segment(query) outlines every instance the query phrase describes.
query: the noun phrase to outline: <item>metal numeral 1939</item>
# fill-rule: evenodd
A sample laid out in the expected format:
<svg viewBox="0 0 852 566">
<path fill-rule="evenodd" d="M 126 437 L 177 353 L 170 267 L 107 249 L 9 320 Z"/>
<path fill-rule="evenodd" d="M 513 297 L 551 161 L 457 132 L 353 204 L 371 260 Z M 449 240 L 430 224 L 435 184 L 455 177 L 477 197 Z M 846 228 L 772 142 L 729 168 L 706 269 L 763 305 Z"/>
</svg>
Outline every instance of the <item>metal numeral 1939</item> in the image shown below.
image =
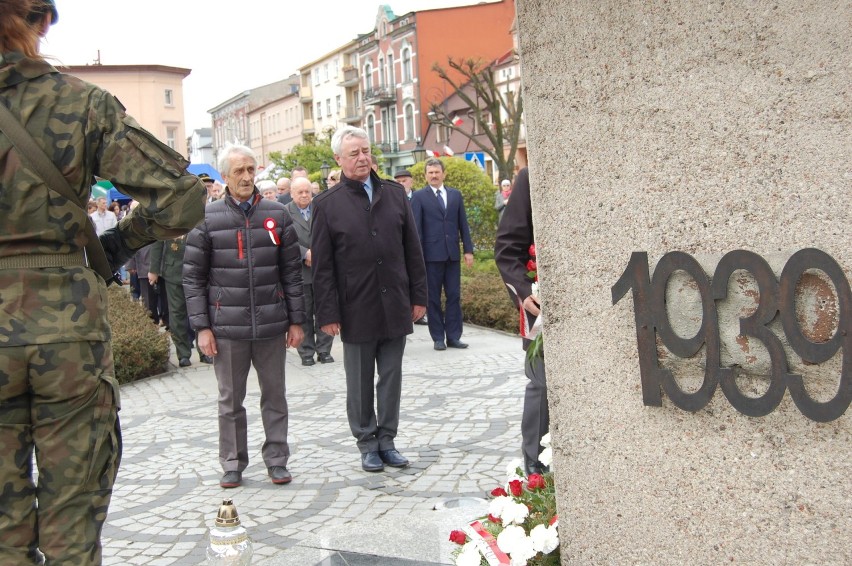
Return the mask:
<svg viewBox="0 0 852 566">
<path fill-rule="evenodd" d="M 676 406 L 687 411 L 698 411 L 709 403 L 718 386 L 735 409 L 748 416 L 757 417 L 767 415 L 777 408 L 787 390 L 798 409 L 808 418 L 820 422 L 829 422 L 842 416 L 852 401 L 852 293 L 842 269 L 833 258 L 818 249 L 809 248 L 798 251 L 789 258 L 778 280 L 766 260 L 753 252 L 742 250 L 731 251 L 721 258 L 711 280 L 696 260 L 687 253 L 676 251 L 664 254 L 650 277 L 647 252 L 634 252 L 622 276 L 612 287 L 612 300 L 614 305 L 632 288 L 643 399 L 645 405 L 662 406 L 662 389 Z M 734 369 L 720 367 L 721 344 L 716 300 L 726 299 L 729 279 L 737 269 L 752 273 L 758 288 L 759 298 L 756 310 L 749 317 L 740 319 L 740 334 L 760 341 L 768 351 L 771 369 L 768 388 L 758 397 L 746 396 L 737 385 Z M 820 270 L 830 279 L 837 294 L 838 316 L 836 333 L 825 342 L 814 342 L 805 337 L 795 313 L 796 285 L 807 270 Z M 779 314 L 785 336 L 792 350 L 806 362 L 813 364 L 825 362 L 842 349 L 841 372 L 838 389 L 833 398 L 824 402 L 813 399 L 807 392 L 801 375 L 790 373 L 785 351 L 778 336 L 767 327 Z M 666 309 L 666 288 L 671 277 L 676 271 L 686 272 L 694 281 L 701 297 L 702 321 L 698 332 L 690 338 L 681 337 L 672 329 Z M 657 351 L 657 337 L 674 356 L 686 358 L 696 355 L 702 347 L 706 347 L 706 362 L 703 382 L 696 391 L 688 392 L 680 388 L 670 370 L 660 366 Z"/>
</svg>

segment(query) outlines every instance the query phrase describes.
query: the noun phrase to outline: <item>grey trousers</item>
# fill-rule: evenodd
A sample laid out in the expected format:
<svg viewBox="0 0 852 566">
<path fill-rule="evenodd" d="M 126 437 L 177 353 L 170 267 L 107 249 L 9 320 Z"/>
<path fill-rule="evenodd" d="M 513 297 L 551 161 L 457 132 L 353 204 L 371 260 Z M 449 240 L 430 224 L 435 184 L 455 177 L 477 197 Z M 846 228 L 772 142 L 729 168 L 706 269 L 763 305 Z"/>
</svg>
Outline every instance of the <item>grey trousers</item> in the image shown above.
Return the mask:
<svg viewBox="0 0 852 566">
<path fill-rule="evenodd" d="M 364 343 L 343 343 L 344 357 L 347 391 L 347 415 L 351 431 L 356 440 L 360 453 L 394 449 L 394 439 L 397 434 L 401 396 L 402 360 L 406 342 L 406 336 Z M 375 399 L 374 395 L 374 379 L 377 372 L 378 379 L 375 383 Z"/>
<path fill-rule="evenodd" d="M 214 367 L 219 389 L 218 409 L 219 413 L 219 461 L 224 471 L 243 471 L 248 464 L 247 417 L 243 404 L 247 389 L 247 377 L 252 364 L 257 372 L 261 394 L 260 403 L 261 415 L 265 433 L 265 441 L 262 446 L 262 456 L 267 467 L 287 465 L 290 452 L 287 441 L 288 427 L 288 411 L 285 382 L 285 358 L 286 350 L 283 336 L 264 340 L 233 340 L 217 338 L 218 353 L 214 358 Z"/>
<path fill-rule="evenodd" d="M 334 337 L 324 332 L 315 323 L 314 297 L 312 284 L 303 284 L 304 301 L 306 312 L 306 322 L 301 325 L 304 333 L 304 340 L 297 349 L 298 353 L 302 358 L 311 357 L 318 353 L 330 353 Z"/>
<path fill-rule="evenodd" d="M 543 358 L 537 357 L 532 364 L 527 357 L 525 361 L 525 374 L 529 380 L 526 386 L 521 426 L 522 438 L 522 450 L 526 464 L 538 462 L 538 457 L 543 449 L 540 445 L 540 440 L 549 430 L 549 411 L 548 404 L 545 367 Z"/>
</svg>

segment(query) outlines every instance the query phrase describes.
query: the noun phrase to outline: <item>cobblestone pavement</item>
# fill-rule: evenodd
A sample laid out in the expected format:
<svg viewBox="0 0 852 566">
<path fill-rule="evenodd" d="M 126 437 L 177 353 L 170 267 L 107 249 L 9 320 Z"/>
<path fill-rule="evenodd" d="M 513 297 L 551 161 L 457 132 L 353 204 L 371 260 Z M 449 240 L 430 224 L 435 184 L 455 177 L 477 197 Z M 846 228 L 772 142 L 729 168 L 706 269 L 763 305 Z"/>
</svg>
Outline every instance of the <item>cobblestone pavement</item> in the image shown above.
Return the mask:
<svg viewBox="0 0 852 566">
<path fill-rule="evenodd" d="M 222 472 L 218 463 L 216 403 L 218 390 L 212 367 L 193 360 L 193 366 L 123 386 L 121 418 L 124 443 L 123 459 L 103 536 L 105 565 L 203 565 L 208 531 L 224 496 L 232 499 L 254 543 L 254 565 L 450 564 L 452 545 L 447 539 L 450 530 L 484 513 L 486 493 L 505 479 L 506 464 L 520 456 L 520 418 L 524 387 L 523 358 L 519 338 L 467 325 L 464 338 L 470 349 L 436 352 L 425 326 L 416 326 L 405 351 L 400 431 L 395 445 L 413 463 L 409 469 L 369 473 L 361 471 L 359 454 L 346 422 L 342 346 L 334 343 L 335 363 L 303 367 L 293 349 L 288 352 L 286 373 L 291 457 L 288 466 L 295 480 L 281 487 L 270 483 L 259 451 L 264 437 L 259 414 L 259 392 L 255 375 L 250 373 L 246 404 L 249 422 L 250 463 L 240 488 L 224 490 L 217 485 Z M 468 505 L 454 505 L 453 497 Z"/>
</svg>

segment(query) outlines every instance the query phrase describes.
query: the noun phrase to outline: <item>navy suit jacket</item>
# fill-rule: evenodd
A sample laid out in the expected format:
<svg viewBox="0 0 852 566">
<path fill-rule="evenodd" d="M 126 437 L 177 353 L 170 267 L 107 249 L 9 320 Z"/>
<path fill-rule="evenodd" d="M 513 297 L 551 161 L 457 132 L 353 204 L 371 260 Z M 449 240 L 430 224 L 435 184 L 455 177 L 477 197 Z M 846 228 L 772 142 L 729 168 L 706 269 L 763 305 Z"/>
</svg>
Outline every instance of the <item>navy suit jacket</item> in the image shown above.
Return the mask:
<svg viewBox="0 0 852 566">
<path fill-rule="evenodd" d="M 464 253 L 473 253 L 473 246 L 464 206 L 463 197 L 459 190 L 445 186 L 447 203 L 446 213 L 443 212 L 432 188 L 428 186 L 414 192 L 411 200 L 411 204 L 415 219 L 415 223 L 421 241 L 425 262 L 461 261 L 460 240 L 463 246 Z"/>
</svg>

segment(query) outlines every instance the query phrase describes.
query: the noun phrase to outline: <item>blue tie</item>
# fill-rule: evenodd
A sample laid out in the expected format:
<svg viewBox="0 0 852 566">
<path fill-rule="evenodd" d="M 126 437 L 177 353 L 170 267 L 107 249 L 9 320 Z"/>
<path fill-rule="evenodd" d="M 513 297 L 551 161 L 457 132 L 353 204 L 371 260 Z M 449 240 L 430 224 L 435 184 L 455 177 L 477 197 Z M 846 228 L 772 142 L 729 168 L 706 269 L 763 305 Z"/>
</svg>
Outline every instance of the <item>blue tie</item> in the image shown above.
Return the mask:
<svg viewBox="0 0 852 566">
<path fill-rule="evenodd" d="M 437 189 L 436 194 L 440 208 L 443 213 L 446 213 L 446 206 L 442 197 L 442 193 L 441 189 Z"/>
<path fill-rule="evenodd" d="M 250 208 L 251 208 L 251 203 L 248 201 L 247 201 L 240 203 L 240 207 L 246 215 L 247 215 Z"/>
</svg>

